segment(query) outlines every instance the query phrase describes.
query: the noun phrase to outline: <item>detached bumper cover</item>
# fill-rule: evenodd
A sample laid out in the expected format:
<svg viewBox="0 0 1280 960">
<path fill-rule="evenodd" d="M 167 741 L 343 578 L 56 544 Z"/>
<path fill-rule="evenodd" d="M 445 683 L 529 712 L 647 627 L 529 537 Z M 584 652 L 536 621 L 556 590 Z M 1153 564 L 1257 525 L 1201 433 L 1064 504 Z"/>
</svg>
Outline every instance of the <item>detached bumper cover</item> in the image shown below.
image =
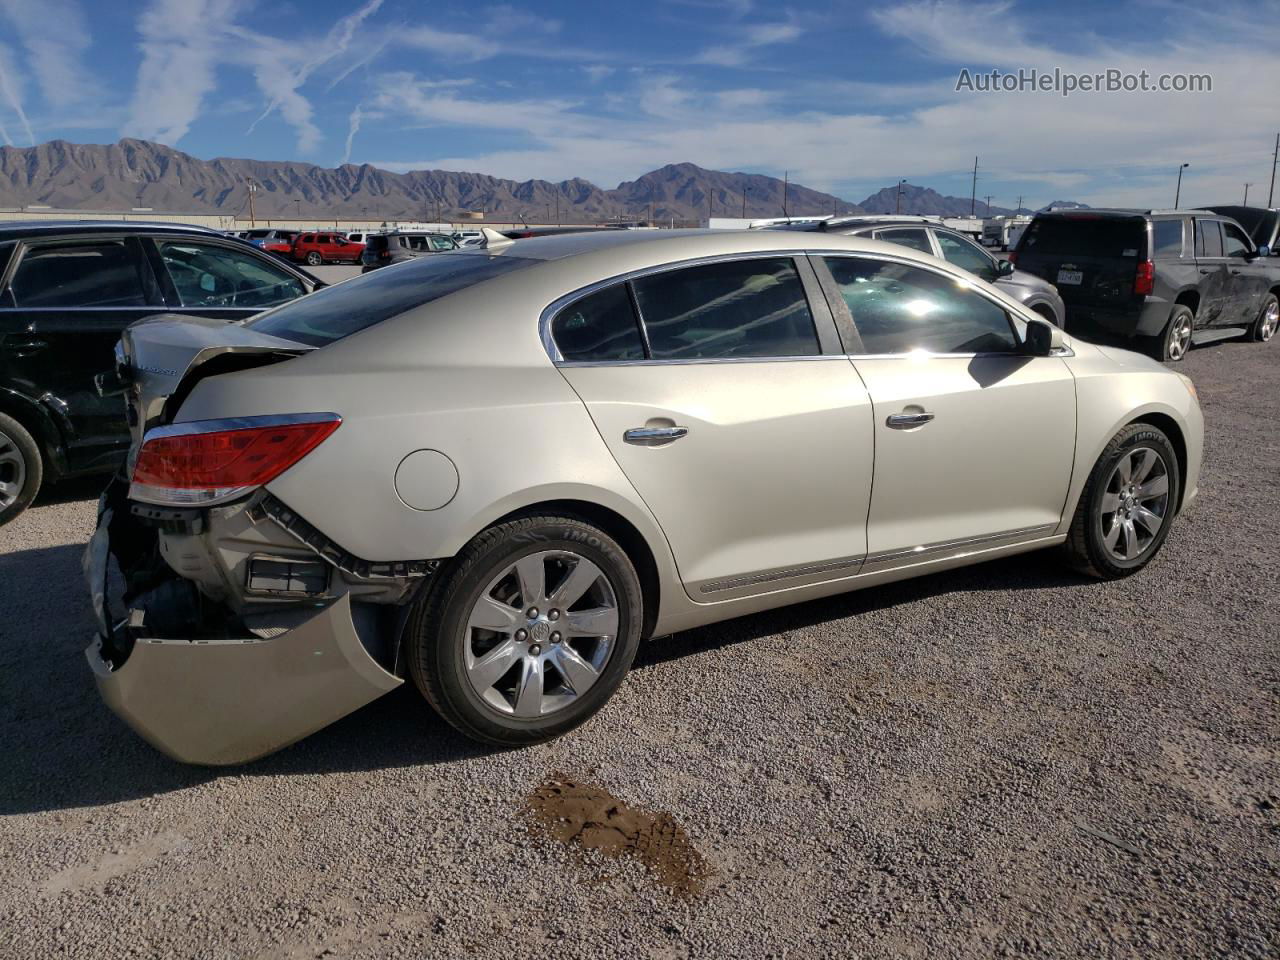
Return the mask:
<svg viewBox="0 0 1280 960">
<path fill-rule="evenodd" d="M 138 639 L 126 661 L 114 671 L 101 655 L 101 637 L 85 650 L 101 695 L 110 708 L 150 744 L 180 762 L 208 765 L 227 765 L 247 762 L 282 748 L 322 728 L 400 685 L 403 681 L 376 664 L 361 644 L 353 623 L 349 599 L 344 595 L 296 628 L 271 639 L 195 642 L 178 639 Z"/>
</svg>

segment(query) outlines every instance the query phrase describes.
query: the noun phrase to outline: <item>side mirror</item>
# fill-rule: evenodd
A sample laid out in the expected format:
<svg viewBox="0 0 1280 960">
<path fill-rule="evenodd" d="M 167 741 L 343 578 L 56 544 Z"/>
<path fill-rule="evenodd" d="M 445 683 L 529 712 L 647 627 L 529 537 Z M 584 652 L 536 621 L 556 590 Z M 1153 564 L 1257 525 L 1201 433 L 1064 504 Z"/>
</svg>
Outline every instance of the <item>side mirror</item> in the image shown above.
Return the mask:
<svg viewBox="0 0 1280 960">
<path fill-rule="evenodd" d="M 998 276 L 1008 276 L 1014 273 L 1015 269 L 1015 265 L 1010 260 L 998 260 L 997 272 Z"/>
<path fill-rule="evenodd" d="M 1024 345 L 1025 353 L 1031 356 L 1042 357 L 1050 356 L 1054 351 L 1063 347 L 1064 343 L 1063 332 L 1060 328 L 1044 319 L 1028 319 Z"/>
<path fill-rule="evenodd" d="M 1269 257 L 1272 253 L 1271 248 L 1265 244 L 1257 246 L 1255 253 L 1255 257 Z"/>
</svg>

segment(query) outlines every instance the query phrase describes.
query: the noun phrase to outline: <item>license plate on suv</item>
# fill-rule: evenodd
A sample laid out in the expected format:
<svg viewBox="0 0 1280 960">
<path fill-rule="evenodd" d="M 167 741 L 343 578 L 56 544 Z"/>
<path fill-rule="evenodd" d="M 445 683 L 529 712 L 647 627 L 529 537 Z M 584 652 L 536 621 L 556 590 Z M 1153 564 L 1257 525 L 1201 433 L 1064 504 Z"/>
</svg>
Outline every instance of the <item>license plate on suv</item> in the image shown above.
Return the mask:
<svg viewBox="0 0 1280 960">
<path fill-rule="evenodd" d="M 1079 270 L 1059 270 L 1057 276 L 1057 284 L 1080 285 L 1083 279 L 1083 272 Z"/>
</svg>

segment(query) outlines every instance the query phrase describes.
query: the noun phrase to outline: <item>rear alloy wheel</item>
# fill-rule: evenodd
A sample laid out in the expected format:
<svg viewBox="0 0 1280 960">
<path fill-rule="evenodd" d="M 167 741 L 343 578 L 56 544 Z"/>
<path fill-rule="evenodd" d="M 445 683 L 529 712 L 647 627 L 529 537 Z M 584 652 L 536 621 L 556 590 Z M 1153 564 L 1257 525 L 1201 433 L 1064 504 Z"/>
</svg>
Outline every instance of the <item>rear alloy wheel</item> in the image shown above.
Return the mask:
<svg viewBox="0 0 1280 960">
<path fill-rule="evenodd" d="M 1165 329 L 1155 341 L 1155 348 L 1151 354 L 1158 360 L 1169 362 L 1181 362 L 1190 348 L 1194 329 L 1194 315 L 1188 306 L 1179 304 L 1174 306 Z"/>
<path fill-rule="evenodd" d="M 0 527 L 25 510 L 35 496 L 41 484 L 43 466 L 38 447 L 29 432 L 19 422 L 4 414 L 0 414 Z"/>
<path fill-rule="evenodd" d="M 463 551 L 452 570 L 419 607 L 409 630 L 410 670 L 418 686 L 444 718 L 471 738 L 503 745 L 521 745 L 549 739 L 570 730 L 598 711 L 622 682 L 638 646 L 642 605 L 638 577 L 622 549 L 603 531 L 571 518 L 535 517 L 504 524 L 485 532 Z"/>
<path fill-rule="evenodd" d="M 1180 496 L 1180 479 L 1177 458 L 1165 433 L 1148 424 L 1134 424 L 1120 431 L 1100 456 L 1082 493 L 1065 547 L 1070 561 L 1078 570 L 1108 580 L 1132 574 L 1147 564 L 1159 550 L 1167 536 Z"/>
<path fill-rule="evenodd" d="M 1270 294 L 1265 297 L 1259 314 L 1250 330 L 1250 338 L 1255 341 L 1266 342 L 1273 338 L 1280 324 L 1280 301 L 1275 294 Z"/>
<path fill-rule="evenodd" d="M 323 256 L 318 251 L 309 251 L 306 256 L 306 261 L 308 265 L 315 266 L 323 265 Z"/>
</svg>

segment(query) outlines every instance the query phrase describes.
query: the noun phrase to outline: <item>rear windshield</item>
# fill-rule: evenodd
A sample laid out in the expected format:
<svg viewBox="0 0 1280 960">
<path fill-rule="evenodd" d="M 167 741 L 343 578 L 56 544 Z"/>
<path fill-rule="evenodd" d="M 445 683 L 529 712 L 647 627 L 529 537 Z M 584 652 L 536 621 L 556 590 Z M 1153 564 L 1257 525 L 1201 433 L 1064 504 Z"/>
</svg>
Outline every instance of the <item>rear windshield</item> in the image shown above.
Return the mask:
<svg viewBox="0 0 1280 960">
<path fill-rule="evenodd" d="M 410 261 L 366 274 L 318 291 L 248 321 L 245 325 L 259 332 L 315 346 L 323 346 L 427 303 L 506 273 L 535 264 L 537 260 L 501 255 L 491 256 L 482 251 L 456 254 L 446 254 Z"/>
<path fill-rule="evenodd" d="M 1025 232 L 1018 252 L 1039 255 L 1060 255 L 1097 258 L 1136 258 L 1145 254 L 1145 220 L 1138 218 L 1082 218 L 1047 217 L 1035 219 Z"/>
</svg>

